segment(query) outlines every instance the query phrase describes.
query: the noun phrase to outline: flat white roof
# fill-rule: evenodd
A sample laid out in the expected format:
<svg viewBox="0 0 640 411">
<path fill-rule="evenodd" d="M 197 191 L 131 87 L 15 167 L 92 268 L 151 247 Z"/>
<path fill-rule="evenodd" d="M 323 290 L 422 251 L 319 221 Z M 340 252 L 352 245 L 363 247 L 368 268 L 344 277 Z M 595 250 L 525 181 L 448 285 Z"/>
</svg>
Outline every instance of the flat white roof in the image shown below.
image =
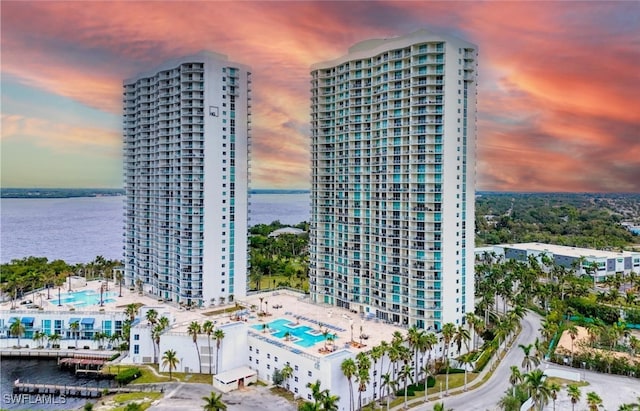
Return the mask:
<svg viewBox="0 0 640 411">
<path fill-rule="evenodd" d="M 269 234 L 269 237 L 276 237 L 282 234 L 289 234 L 298 235 L 304 233 L 304 230 L 292 227 L 284 227 L 279 229 L 275 230 Z"/>
<path fill-rule="evenodd" d="M 251 369 L 250 367 L 243 366 L 215 375 L 214 377 L 216 380 L 224 384 L 228 384 L 232 382 L 236 381 L 242 378 L 247 378 L 252 376 L 257 375 L 257 371 Z"/>
<path fill-rule="evenodd" d="M 627 252 L 616 252 L 592 249 L 557 245 L 540 243 L 519 243 L 517 244 L 500 244 L 499 247 L 523 250 L 531 250 L 550 253 L 556 255 L 561 255 L 574 257 L 613 258 L 631 257 L 635 253 Z"/>
</svg>

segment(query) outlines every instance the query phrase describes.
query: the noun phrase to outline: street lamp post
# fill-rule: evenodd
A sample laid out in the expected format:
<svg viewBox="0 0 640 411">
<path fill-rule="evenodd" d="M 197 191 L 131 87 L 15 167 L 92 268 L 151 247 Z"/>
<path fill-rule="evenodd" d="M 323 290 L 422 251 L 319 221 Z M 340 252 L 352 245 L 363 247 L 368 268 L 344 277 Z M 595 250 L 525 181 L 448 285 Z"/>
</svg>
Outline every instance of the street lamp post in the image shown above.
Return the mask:
<svg viewBox="0 0 640 411">
<path fill-rule="evenodd" d="M 50 300 L 50 283 L 47 283 L 47 300 Z"/>
<path fill-rule="evenodd" d="M 58 306 L 59 306 L 63 305 L 61 303 L 61 287 L 58 287 Z"/>
</svg>

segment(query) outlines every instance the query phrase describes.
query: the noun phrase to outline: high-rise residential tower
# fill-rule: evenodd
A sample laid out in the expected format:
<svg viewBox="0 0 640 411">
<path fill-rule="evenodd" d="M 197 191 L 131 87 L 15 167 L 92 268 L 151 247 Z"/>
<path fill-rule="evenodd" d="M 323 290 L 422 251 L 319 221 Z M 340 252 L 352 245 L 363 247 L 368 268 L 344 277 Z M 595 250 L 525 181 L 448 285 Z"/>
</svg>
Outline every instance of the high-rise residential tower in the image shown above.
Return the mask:
<svg viewBox="0 0 640 411">
<path fill-rule="evenodd" d="M 446 323 L 463 324 L 465 313 L 474 310 L 474 225 L 477 46 L 460 40 L 422 30 L 402 37 L 370 40 L 353 45 L 345 56 L 312 66 L 311 94 L 312 208 L 310 288 L 312 301 L 348 308 L 363 315 L 407 326 L 438 330 Z"/>
<path fill-rule="evenodd" d="M 248 67 L 228 60 L 226 56 L 208 52 L 173 60 L 124 82 L 124 186 L 126 191 L 124 249 L 126 283 L 164 300 L 176 303 L 209 306 L 245 295 L 247 283 L 248 155 L 250 124 L 251 74 Z"/>
</svg>

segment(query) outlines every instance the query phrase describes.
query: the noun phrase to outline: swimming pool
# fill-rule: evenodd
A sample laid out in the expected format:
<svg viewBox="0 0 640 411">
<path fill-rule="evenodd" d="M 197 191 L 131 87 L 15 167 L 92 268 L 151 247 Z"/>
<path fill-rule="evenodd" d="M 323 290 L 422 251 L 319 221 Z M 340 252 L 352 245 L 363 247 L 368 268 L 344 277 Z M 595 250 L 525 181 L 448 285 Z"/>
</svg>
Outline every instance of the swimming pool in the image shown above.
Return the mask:
<svg viewBox="0 0 640 411">
<path fill-rule="evenodd" d="M 61 294 L 60 299 L 56 298 L 51 300 L 52 304 L 59 305 L 71 305 L 77 308 L 81 308 L 100 304 L 100 293 L 92 290 L 83 290 L 74 292 Z M 102 301 L 105 303 L 115 302 L 116 292 L 104 292 L 102 295 Z"/>
<path fill-rule="evenodd" d="M 289 332 L 289 338 L 295 344 L 305 348 L 311 347 L 320 342 L 324 341 L 325 339 L 324 335 L 317 330 L 305 325 L 296 324 L 295 321 L 284 319 L 277 319 L 267 324 L 271 335 L 283 339 L 285 338 L 285 333 Z M 252 326 L 255 330 L 263 331 L 264 325 L 262 324 Z M 329 334 L 327 335 L 336 338 L 337 334 Z"/>
</svg>

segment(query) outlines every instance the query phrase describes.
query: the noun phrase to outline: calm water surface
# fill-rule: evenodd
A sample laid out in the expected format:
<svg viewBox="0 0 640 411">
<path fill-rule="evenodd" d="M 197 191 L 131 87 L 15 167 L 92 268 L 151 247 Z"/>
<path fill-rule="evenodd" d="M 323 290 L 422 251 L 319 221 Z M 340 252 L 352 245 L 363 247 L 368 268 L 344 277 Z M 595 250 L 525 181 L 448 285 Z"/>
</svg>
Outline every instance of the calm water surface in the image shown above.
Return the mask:
<svg viewBox="0 0 640 411">
<path fill-rule="evenodd" d="M 98 380 L 82 378 L 76 378 L 73 372 L 62 371 L 58 369 L 56 360 L 3 359 L 0 363 L 0 408 L 14 410 L 72 410 L 80 408 L 86 403 L 87 399 L 55 396 L 39 396 L 33 395 L 26 397 L 14 397 L 12 393 L 13 381 L 19 378 L 22 382 L 39 383 L 53 383 L 63 385 L 69 385 L 97 387 L 107 387 L 112 382 L 105 380 Z M 97 401 L 93 398 L 92 402 Z M 47 404 L 42 403 L 46 400 Z"/>
<path fill-rule="evenodd" d="M 0 220 L 0 262 L 4 263 L 29 256 L 46 257 L 50 260 L 61 259 L 70 264 L 91 262 L 99 255 L 111 260 L 118 260 L 122 258 L 123 235 L 123 214 L 124 196 L 118 197 L 94 197 L 51 199 L 1 199 Z M 277 220 L 285 224 L 296 224 L 310 219 L 309 194 L 255 194 L 251 196 L 250 217 L 250 225 L 267 224 Z"/>
<path fill-rule="evenodd" d="M 70 264 L 90 262 L 100 255 L 108 259 L 121 259 L 123 240 L 123 197 L 88 197 L 61 199 L 1 199 L 0 228 L 1 235 L 0 258 L 2 263 L 29 256 L 46 257 L 50 260 L 61 259 Z M 12 396 L 12 382 L 19 377 L 22 381 L 96 386 L 96 380 L 76 378 L 72 373 L 59 371 L 55 361 L 41 360 L 1 360 L 0 365 L 0 408 L 27 410 L 35 409 L 62 410 L 81 408 L 86 401 L 82 399 L 65 398 L 65 403 L 43 405 L 16 402 Z M 277 220 L 285 224 L 296 224 L 310 219 L 309 194 L 255 194 L 251 196 L 250 225 L 267 224 Z M 102 380 L 101 387 L 108 382 Z"/>
</svg>

